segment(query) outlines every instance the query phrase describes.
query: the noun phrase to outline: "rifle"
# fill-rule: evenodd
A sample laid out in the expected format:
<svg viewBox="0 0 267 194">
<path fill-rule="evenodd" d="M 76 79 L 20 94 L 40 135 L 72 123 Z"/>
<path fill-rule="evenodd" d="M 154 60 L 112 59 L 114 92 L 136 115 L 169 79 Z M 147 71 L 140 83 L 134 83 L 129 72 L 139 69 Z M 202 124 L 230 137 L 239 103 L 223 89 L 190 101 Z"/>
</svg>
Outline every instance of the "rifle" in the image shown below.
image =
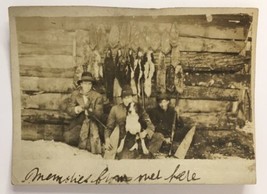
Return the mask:
<svg viewBox="0 0 267 194">
<path fill-rule="evenodd" d="M 171 151 L 172 153 L 173 142 L 174 136 L 174 132 L 176 128 L 176 123 L 177 117 L 176 119 L 177 115 L 176 111 L 175 111 L 172 125 L 171 138 L 171 144 L 168 155 L 170 157 L 172 155 Z"/>
<path fill-rule="evenodd" d="M 90 117 L 89 115 L 85 115 L 90 119 L 94 119 L 96 121 L 105 129 L 108 127 L 98 119 L 94 114 L 90 114 Z M 88 110 L 84 110 L 88 113 L 88 112 L 92 112 Z"/>
</svg>

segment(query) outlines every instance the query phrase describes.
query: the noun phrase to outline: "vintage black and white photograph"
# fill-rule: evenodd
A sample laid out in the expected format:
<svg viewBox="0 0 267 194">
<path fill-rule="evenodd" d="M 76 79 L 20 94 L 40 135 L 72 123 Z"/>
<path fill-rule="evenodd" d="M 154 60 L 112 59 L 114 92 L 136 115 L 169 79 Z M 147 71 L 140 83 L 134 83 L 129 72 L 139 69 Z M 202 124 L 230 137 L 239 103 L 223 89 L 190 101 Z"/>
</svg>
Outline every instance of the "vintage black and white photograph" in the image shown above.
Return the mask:
<svg viewBox="0 0 267 194">
<path fill-rule="evenodd" d="M 13 7 L 9 9 L 10 17 L 13 102 L 13 161 L 12 184 L 19 184 L 214 184 L 255 183 L 255 137 L 254 108 L 255 40 L 257 27 L 257 9 L 251 9 L 223 8 L 225 9 L 197 8 L 146 9 L 91 7 Z"/>
</svg>

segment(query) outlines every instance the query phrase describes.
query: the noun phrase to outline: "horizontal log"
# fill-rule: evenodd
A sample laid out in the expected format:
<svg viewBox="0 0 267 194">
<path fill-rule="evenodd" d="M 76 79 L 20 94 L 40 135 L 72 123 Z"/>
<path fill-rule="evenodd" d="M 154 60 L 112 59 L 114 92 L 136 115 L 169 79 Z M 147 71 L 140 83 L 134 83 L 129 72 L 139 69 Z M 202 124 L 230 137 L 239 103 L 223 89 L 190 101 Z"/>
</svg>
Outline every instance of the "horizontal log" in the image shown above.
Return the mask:
<svg viewBox="0 0 267 194">
<path fill-rule="evenodd" d="M 250 59 L 251 58 L 249 58 L 234 54 L 225 54 L 219 53 L 221 54 L 211 53 L 202 53 L 186 52 L 186 54 L 182 54 L 180 58 L 179 58 L 181 65 L 182 65 L 185 72 L 235 72 L 239 71 L 243 68 L 245 64 L 249 63 Z"/>
<path fill-rule="evenodd" d="M 227 112 L 231 111 L 232 104 L 228 101 L 224 101 L 206 100 L 194 100 L 180 99 L 178 103 L 179 108 L 181 112 L 193 112 L 197 113 L 212 112 Z"/>
<path fill-rule="evenodd" d="M 120 17 L 85 17 L 73 18 L 69 19 L 64 17 L 49 17 L 44 18 L 38 17 L 23 17 L 17 18 L 17 29 L 20 30 L 56 30 L 75 30 L 79 29 L 88 30 L 90 29 L 91 24 L 95 24 L 104 25 L 106 29 L 110 29 L 111 24 L 116 25 L 122 25 L 122 23 L 128 23 L 131 21 L 135 23 L 140 28 L 146 26 L 150 29 L 155 24 L 159 26 L 159 29 L 164 28 L 170 28 L 171 24 L 175 22 L 177 23 L 177 27 L 180 35 L 197 36 L 205 37 L 209 38 L 226 39 L 245 39 L 247 35 L 248 29 L 248 24 L 251 18 L 238 15 L 213 15 L 213 22 L 208 23 L 205 15 L 197 15 L 195 16 L 157 16 L 156 21 L 153 17 L 146 16 L 126 17 L 128 16 Z M 230 23 L 229 20 L 236 20 L 241 21 L 238 23 Z M 31 25 L 27 25 L 30 23 Z"/>
<path fill-rule="evenodd" d="M 180 99 L 204 100 L 208 100 L 229 101 L 237 101 L 239 98 L 239 90 L 237 89 L 224 89 L 220 88 L 204 87 L 193 86 L 189 86 L 184 89 L 184 92 L 180 95 Z M 59 109 L 64 100 L 70 96 L 70 94 L 56 93 L 44 93 L 38 94 L 34 95 L 22 94 L 21 99 L 23 109 L 24 108 L 46 109 L 57 110 Z M 172 98 L 173 98 L 177 97 L 173 95 Z M 155 94 L 153 94 L 152 97 L 154 96 L 155 98 Z M 150 101 L 151 99 L 147 100 L 145 101 Z"/>
<path fill-rule="evenodd" d="M 68 46 L 63 45 L 49 44 L 51 45 L 39 44 L 19 44 L 18 47 L 18 51 L 19 55 L 67 55 L 72 56 L 73 52 L 73 46 L 66 45 Z"/>
<path fill-rule="evenodd" d="M 21 131 L 22 132 L 21 137 L 24 140 L 41 140 L 39 139 L 49 140 L 62 141 L 63 139 L 63 134 L 65 125 L 61 125 L 45 124 L 41 124 L 25 122 L 22 122 Z"/>
<path fill-rule="evenodd" d="M 226 101 L 204 100 L 195 100 L 183 99 L 179 99 L 178 105 L 177 103 L 176 105 L 176 101 L 175 99 L 171 99 L 170 104 L 173 108 L 174 107 L 177 105 L 179 106 L 180 113 L 181 112 L 203 113 L 212 112 L 212 113 L 217 112 L 231 112 L 232 102 Z M 151 97 L 151 98 L 145 100 L 145 105 L 146 109 L 151 109 L 156 107 L 157 106 L 157 102 L 155 97 Z"/>
<path fill-rule="evenodd" d="M 246 46 L 244 41 L 223 40 L 216 39 L 212 39 L 197 37 L 179 37 L 178 46 L 180 51 L 185 52 L 202 52 L 223 53 L 238 53 Z M 77 55 L 79 56 L 83 56 L 84 49 L 82 45 L 78 45 L 77 50 Z"/>
<path fill-rule="evenodd" d="M 54 68 L 35 66 L 20 65 L 19 72 L 20 70 L 20 76 L 31 77 L 35 77 L 56 78 L 73 78 L 74 76 L 75 68 Z"/>
<path fill-rule="evenodd" d="M 34 68 L 40 67 L 43 68 L 62 68 L 62 72 L 64 68 L 73 68 L 76 66 L 75 59 L 74 60 L 73 56 L 63 55 L 38 55 L 36 56 L 20 56 L 19 59 L 19 65 L 22 66 L 31 66 Z"/>
<path fill-rule="evenodd" d="M 208 60 L 217 61 L 217 59 L 223 59 L 225 61 L 233 59 L 245 59 L 245 57 L 238 54 L 232 53 L 211 53 L 205 52 L 201 53 L 197 52 L 180 52 L 181 55 L 180 55 L 179 59 L 182 60 L 201 60 L 203 59 Z"/>
<path fill-rule="evenodd" d="M 187 86 L 208 86 L 224 88 L 241 88 L 242 85 L 250 85 L 251 77 L 251 75 L 235 74 L 220 74 L 202 73 L 188 73 L 184 74 L 184 84 Z"/>
<path fill-rule="evenodd" d="M 218 100 L 237 101 L 239 98 L 239 89 L 229 89 L 210 87 L 205 87 L 191 86 L 187 86 L 179 97 L 179 98 L 184 99 L 191 99 L 214 100 Z"/>
<path fill-rule="evenodd" d="M 74 32 L 70 32 L 63 30 L 47 30 L 43 31 L 17 31 L 18 42 L 30 44 L 48 44 L 65 45 L 69 45 L 69 46 L 73 45 L 73 41 L 75 33 Z"/>
<path fill-rule="evenodd" d="M 239 53 L 245 46 L 245 42 L 243 41 L 223 40 L 208 39 L 202 38 L 194 38 L 184 37 L 180 37 L 179 40 L 179 47 L 180 51 L 184 51 L 207 52 L 214 52 L 233 53 Z"/>
<path fill-rule="evenodd" d="M 73 83 L 73 79 L 71 78 L 48 78 L 30 77 L 20 77 L 20 84 L 21 90 L 25 91 L 44 92 L 56 92 L 54 93 L 66 92 L 70 93 L 75 87 Z"/>
<path fill-rule="evenodd" d="M 38 94 L 34 95 L 22 94 L 21 97 L 21 107 L 23 108 L 42 109 L 55 110 L 59 110 L 64 100 L 70 96 L 70 94 L 52 93 L 46 93 L 42 94 Z"/>
<path fill-rule="evenodd" d="M 68 114 L 63 112 L 64 111 L 50 110 L 46 110 L 28 109 L 22 109 L 21 112 L 21 119 L 26 122 L 44 124 L 68 124 L 71 118 Z"/>
<path fill-rule="evenodd" d="M 32 141 L 43 139 L 44 137 L 44 126 L 40 127 L 36 124 L 34 124 L 26 122 L 22 122 L 21 129 L 21 139 L 24 140 L 34 140 Z"/>
<path fill-rule="evenodd" d="M 235 118 L 233 114 L 227 113 L 220 112 L 216 113 L 182 113 L 181 116 L 185 124 L 185 127 L 189 127 L 193 125 L 196 125 L 198 129 L 222 130 L 230 130 L 235 129 L 236 125 L 236 116 Z M 68 124 L 70 120 L 70 117 L 66 114 L 60 111 L 28 110 L 24 109 L 26 110 L 22 110 L 22 120 L 26 122 L 42 124 Z"/>
<path fill-rule="evenodd" d="M 247 32 L 245 27 L 231 27 L 233 28 L 225 27 L 223 28 L 218 25 L 217 26 L 215 25 L 206 26 L 202 25 L 194 25 L 194 26 L 186 24 L 179 24 L 181 25 L 177 25 L 177 26 L 179 30 L 179 35 L 187 37 L 187 36 L 196 37 L 212 38 L 217 39 L 231 39 L 231 40 L 235 39 L 240 40 L 244 40 L 246 37 Z"/>
<path fill-rule="evenodd" d="M 236 120 L 238 119 L 231 114 L 227 114 L 220 112 L 216 113 L 183 113 L 181 116 L 187 128 L 192 126 L 195 125 L 196 125 L 197 129 L 201 129 L 218 130 L 232 130 L 236 129 Z"/>
</svg>

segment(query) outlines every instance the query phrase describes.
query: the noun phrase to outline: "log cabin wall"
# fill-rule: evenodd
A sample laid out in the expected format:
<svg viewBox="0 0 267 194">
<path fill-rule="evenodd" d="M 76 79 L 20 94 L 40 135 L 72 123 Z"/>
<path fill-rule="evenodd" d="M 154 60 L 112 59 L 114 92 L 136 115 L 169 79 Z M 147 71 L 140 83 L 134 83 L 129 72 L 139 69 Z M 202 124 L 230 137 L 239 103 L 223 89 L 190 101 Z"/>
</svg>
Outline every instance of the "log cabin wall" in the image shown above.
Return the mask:
<svg viewBox="0 0 267 194">
<path fill-rule="evenodd" d="M 69 122 L 69 116 L 60 110 L 62 103 L 76 86 L 76 82 L 83 71 L 84 62 L 94 63 L 94 51 L 99 51 L 101 58 L 100 64 L 103 63 L 107 49 L 111 48 L 114 55 L 119 47 L 126 51 L 130 47 L 136 51 L 139 47 L 145 51 L 152 48 L 155 56 L 156 72 L 159 68 L 159 56 L 163 51 L 166 66 L 179 62 L 184 72 L 184 90 L 179 96 L 179 104 L 180 113 L 187 126 L 196 124 L 198 129 L 216 131 L 229 130 L 234 130 L 246 120 L 251 121 L 251 97 L 250 84 L 251 80 L 250 67 L 251 40 L 250 29 L 251 17 L 244 15 L 213 15 L 211 19 L 204 15 L 198 16 L 118 17 L 76 18 L 65 18 L 20 17 L 16 19 L 20 72 L 22 112 L 22 139 L 29 140 L 36 140 L 40 139 L 61 141 L 63 131 Z M 162 83 L 156 83 L 157 79 L 154 75 L 152 95 L 146 102 L 146 107 L 150 108 L 156 105 L 155 92 Z M 171 101 L 172 105 L 176 106 L 175 94 L 172 94 L 173 98 Z"/>
</svg>

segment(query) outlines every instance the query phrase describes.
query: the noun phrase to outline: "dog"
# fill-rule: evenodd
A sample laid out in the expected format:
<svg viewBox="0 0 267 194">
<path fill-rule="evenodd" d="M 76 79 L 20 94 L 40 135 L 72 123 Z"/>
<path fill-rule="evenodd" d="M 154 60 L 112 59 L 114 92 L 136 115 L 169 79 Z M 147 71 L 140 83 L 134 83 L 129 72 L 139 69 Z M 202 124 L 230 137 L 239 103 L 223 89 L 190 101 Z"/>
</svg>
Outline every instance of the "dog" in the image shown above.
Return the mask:
<svg viewBox="0 0 267 194">
<path fill-rule="evenodd" d="M 140 138 L 140 135 L 141 131 L 142 133 L 142 122 L 140 122 L 140 108 L 136 103 L 132 102 L 127 106 L 126 110 L 127 110 L 126 122 L 125 127 L 126 133 L 122 140 L 121 141 L 117 150 L 117 153 L 119 153 L 123 150 L 126 138 L 128 133 L 135 136 L 135 142 L 133 146 L 129 149 L 131 151 L 138 150 L 138 142 L 136 142 L 140 139 L 141 143 L 142 150 L 145 155 L 149 154 L 149 152 L 146 146 L 144 138 Z"/>
</svg>

